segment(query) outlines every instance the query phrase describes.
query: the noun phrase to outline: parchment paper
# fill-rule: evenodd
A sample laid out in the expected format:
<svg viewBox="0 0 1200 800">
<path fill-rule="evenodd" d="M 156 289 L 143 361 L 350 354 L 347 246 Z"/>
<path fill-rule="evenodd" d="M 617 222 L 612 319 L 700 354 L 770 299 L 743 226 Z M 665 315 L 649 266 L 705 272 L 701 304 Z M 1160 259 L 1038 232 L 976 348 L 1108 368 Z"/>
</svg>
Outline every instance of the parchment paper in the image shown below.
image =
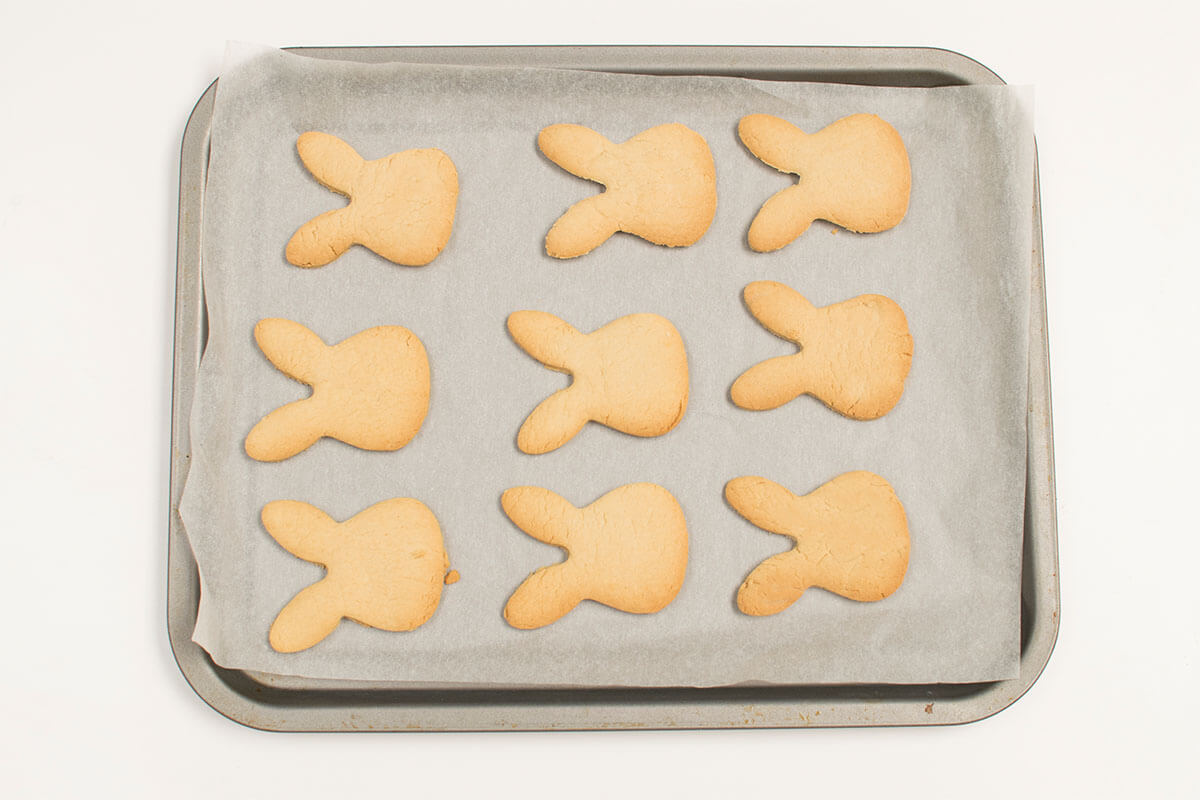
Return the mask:
<svg viewBox="0 0 1200 800">
<path fill-rule="evenodd" d="M 202 576 L 202 598 L 194 637 L 222 666 L 320 678 L 523 685 L 721 685 L 742 682 L 972 682 L 1016 677 L 1018 666 L 1020 556 L 1023 516 L 1033 144 L 1028 98 L 1008 87 L 897 89 L 688 77 L 650 77 L 553 70 L 357 64 L 316 60 L 263 48 L 232 47 L 217 93 L 203 224 L 203 275 L 210 325 L 192 416 L 192 463 L 181 510 Z M 259 510 L 272 499 L 304 499 L 343 520 L 381 499 L 417 497 L 436 513 L 459 583 L 446 587 L 434 618 L 413 633 L 388 633 L 346 621 L 320 645 L 290 656 L 271 651 L 266 632 L 279 609 L 324 571 L 287 553 L 261 528 Z M 534 632 L 511 629 L 500 616 L 506 599 L 531 570 L 563 559 L 561 551 L 528 538 L 506 519 L 498 502 L 504 488 L 528 484 L 548 487 L 581 507 L 621 484 L 658 482 L 677 497 L 689 522 L 691 553 L 684 589 L 665 611 L 639 617 L 586 601 L 559 622 Z M 254 323 L 276 315 L 302 322 L 331 344 L 373 325 L 404 324 L 423 339 L 432 368 L 431 410 L 417 438 L 397 453 L 364 452 L 328 438 L 281 464 L 260 464 L 244 455 L 242 440 L 258 418 L 309 391 L 274 369 L 253 343 Z M 889 480 L 907 510 L 912 540 L 910 568 L 901 589 L 881 603 L 856 603 L 815 588 L 778 616 L 752 619 L 737 612 L 734 592 L 755 564 L 792 544 L 741 519 L 723 500 L 723 486 L 733 476 L 762 475 L 804 494 L 846 470 L 871 469 Z M 593 423 L 554 453 L 531 457 L 516 450 L 515 432 L 536 403 L 569 382 L 524 354 L 506 335 L 505 316 L 517 309 L 548 310 L 587 332 L 626 313 L 655 312 L 673 321 L 686 342 L 691 372 L 690 407 L 676 430 L 652 440 L 627 436 Z M 669 250 L 620 233 L 582 259 L 556 261 L 543 253 L 545 231 L 571 204 L 601 189 L 549 163 L 535 148 L 538 130 L 554 122 L 580 122 L 618 142 L 664 121 L 684 123 L 705 137 L 715 157 L 720 205 L 710 231 L 693 247 Z M 729 385 L 748 366 L 795 349 L 758 325 L 741 304 L 742 287 L 762 278 L 782 281 L 822 306 L 868 292 L 889 295 L 906 311 L 916 347 L 913 365 L 899 406 L 877 422 L 847 420 L 806 396 L 768 413 L 740 410 L 728 398 Z M 874 112 L 895 125 L 907 144 L 913 175 L 911 206 L 901 225 L 882 234 L 856 235 L 821 222 L 777 254 L 755 254 L 745 245 L 748 226 L 762 202 L 793 179 L 762 165 L 735 136 L 739 117 L 757 112 L 779 115 L 812 132 L 852 112 Z M 325 268 L 304 270 L 286 264 L 283 246 L 301 223 L 345 202 L 312 179 L 295 154 L 296 137 L 307 129 L 336 133 L 369 159 L 412 147 L 441 147 L 457 165 L 461 186 L 453 237 L 440 257 L 423 269 L 396 266 L 358 246 Z"/>
</svg>

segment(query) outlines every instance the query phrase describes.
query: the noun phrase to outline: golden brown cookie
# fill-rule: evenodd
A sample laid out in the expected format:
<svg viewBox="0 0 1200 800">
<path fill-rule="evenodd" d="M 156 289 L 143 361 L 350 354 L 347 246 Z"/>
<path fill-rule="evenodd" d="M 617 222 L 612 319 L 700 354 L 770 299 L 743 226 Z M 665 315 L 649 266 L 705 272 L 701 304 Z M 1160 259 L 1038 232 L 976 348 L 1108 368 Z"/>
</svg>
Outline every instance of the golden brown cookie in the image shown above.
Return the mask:
<svg viewBox="0 0 1200 800">
<path fill-rule="evenodd" d="M 558 219 L 546 237 L 546 253 L 557 258 L 573 258 L 589 252 L 620 230 L 657 244 L 675 247 L 691 245 L 700 239 L 713 221 L 717 203 L 714 161 L 708 146 L 702 136 L 679 123 L 655 126 L 617 145 L 595 131 L 579 125 L 559 124 L 546 127 L 539 133 L 538 146 L 548 159 L 574 175 L 604 184 L 606 191 L 577 203 Z"/>
<path fill-rule="evenodd" d="M 439 524 L 430 510 L 416 499 L 398 498 L 379 502 L 340 524 L 319 509 L 307 503 L 287 500 L 270 502 L 262 510 L 262 523 L 270 535 L 290 554 L 326 567 L 326 576 L 299 592 L 280 612 L 269 630 L 270 647 L 284 654 L 311 648 L 331 633 L 343 618 L 388 631 L 411 631 L 431 618 L 439 602 L 448 564 Z"/>
<path fill-rule="evenodd" d="M 852 419 L 869 420 L 883 416 L 899 402 L 912 361 L 913 343 L 904 313 L 896 303 L 880 295 L 863 295 L 818 309 L 793 289 L 775 281 L 761 281 L 748 284 L 743 295 L 750 312 L 771 332 L 801 347 L 801 352 L 769 359 L 750 368 L 735 381 L 730 392 L 735 405 L 752 410 L 774 409 L 803 394 L 811 394 L 832 409 Z"/>
<path fill-rule="evenodd" d="M 582 600 L 589 599 L 629 613 L 650 614 L 665 608 L 679 592 L 685 575 L 688 552 L 688 535 L 682 508 L 667 490 L 650 482 L 621 486 L 580 510 L 550 490 L 531 486 L 511 488 L 502 495 L 502 506 L 513 523 L 535 539 L 567 550 L 566 561 L 534 571 L 515 591 L 504 608 L 505 620 L 515 628 L 530 629 L 549 625 L 571 611 Z"/>
<path fill-rule="evenodd" d="M 750 522 L 765 530 L 791 538 L 796 543 L 792 549 L 766 559 L 752 571 L 738 590 L 737 603 L 741 612 L 755 616 L 775 614 L 789 607 L 812 585 L 857 601 L 876 601 L 889 596 L 901 585 L 907 570 L 910 545 L 908 526 L 904 509 L 887 480 L 867 471 L 857 471 L 840 475 L 809 494 L 798 497 L 783 486 L 761 477 L 736 477 L 726 485 L 725 496 L 732 507 Z"/>
<path fill-rule="evenodd" d="M 350 145 L 335 136 L 319 132 L 302 133 L 297 142 L 299 156 L 311 174 L 326 188 L 349 197 L 349 205 L 315 217 L 298 229 L 286 246 L 286 258 L 291 264 L 302 267 L 321 267 L 333 261 L 354 244 L 360 244 L 395 263 L 407 266 L 422 266 L 432 261 L 447 244 L 452 230 L 458 192 L 458 178 L 454 163 L 439 149 L 406 150 L 372 161 L 365 161 Z"/>
<path fill-rule="evenodd" d="M 910 166 L 906 148 L 897 130 L 875 115 L 857 114 L 842 118 L 814 134 L 808 134 L 783 119 L 765 114 L 752 114 L 741 119 L 738 129 L 741 140 L 756 157 L 778 170 L 799 175 L 799 183 L 779 191 L 765 203 L 751 224 L 748 240 L 752 249 L 762 252 L 780 249 L 805 232 L 814 220 L 823 219 L 857 233 L 882 232 L 898 224 L 907 212 L 911 183 Z"/>
<path fill-rule="evenodd" d="M 677 425 L 687 408 L 689 388 L 687 357 L 682 338 L 674 326 L 660 315 L 642 313 L 622 317 L 587 335 L 551 314 L 537 311 L 517 311 L 509 316 L 507 326 L 514 340 L 527 353 L 551 369 L 573 375 L 573 383 L 540 403 L 523 423 L 518 435 L 518 446 L 524 453 L 539 454 L 554 450 L 570 440 L 590 419 L 635 436 L 650 437 L 665 434 Z"/>
<path fill-rule="evenodd" d="M 325 435 L 366 450 L 397 450 L 409 442 L 419 430 L 427 412 L 430 390 L 430 373 L 425 349 L 416 335 L 401 326 L 381 326 L 367 329 L 333 346 L 327 346 L 307 327 L 285 319 L 264 319 L 255 326 L 255 337 L 262 351 L 275 366 L 290 377 L 314 387 L 311 397 L 281 406 L 258 422 L 244 440 L 247 455 L 259 461 L 281 461 L 302 451 Z"/>
</svg>

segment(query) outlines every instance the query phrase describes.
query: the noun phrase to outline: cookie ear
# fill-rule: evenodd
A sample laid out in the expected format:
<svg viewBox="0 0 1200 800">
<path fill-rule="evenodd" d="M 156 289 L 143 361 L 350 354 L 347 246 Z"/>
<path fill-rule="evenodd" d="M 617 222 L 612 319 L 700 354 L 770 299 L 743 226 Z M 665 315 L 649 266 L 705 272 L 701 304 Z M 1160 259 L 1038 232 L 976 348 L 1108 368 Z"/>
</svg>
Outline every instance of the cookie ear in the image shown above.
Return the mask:
<svg viewBox="0 0 1200 800">
<path fill-rule="evenodd" d="M 514 341 L 528 354 L 549 368 L 564 372 L 570 372 L 570 360 L 573 349 L 582 339 L 583 335 L 568 323 L 549 313 L 537 311 L 518 311 L 510 314 L 507 320 L 507 327 Z"/>
<path fill-rule="evenodd" d="M 512 626 L 519 629 L 532 629 L 551 624 L 575 608 L 583 598 L 575 573 L 569 561 L 539 569 L 530 575 L 513 593 L 506 604 L 503 613 L 505 620 Z"/>
<path fill-rule="evenodd" d="M 554 224 L 546 236 L 545 245 L 547 253 L 553 257 L 563 259 L 578 257 L 596 248 L 620 230 L 618 205 L 607 192 L 578 202 L 568 209 Z"/>
<path fill-rule="evenodd" d="M 276 368 L 292 378 L 311 385 L 317 380 L 327 356 L 328 348 L 318 336 L 302 324 L 286 319 L 272 318 L 261 320 L 254 328 L 255 339 L 260 349 Z"/>
<path fill-rule="evenodd" d="M 784 284 L 772 281 L 756 281 L 747 285 L 743 292 L 744 300 L 749 311 L 763 326 L 776 335 L 802 345 L 806 324 L 816 309 L 814 305 L 799 293 Z"/>
<path fill-rule="evenodd" d="M 248 456 L 256 460 L 266 462 L 278 462 L 294 456 L 311 446 L 325 434 L 322 422 L 322 416 L 312 397 L 287 404 L 271 412 L 257 423 L 247 436 L 243 446 Z"/>
<path fill-rule="evenodd" d="M 356 232 L 351 224 L 349 206 L 326 212 L 308 221 L 295 232 L 285 247 L 285 256 L 288 262 L 295 266 L 308 268 L 324 266 L 338 258 L 357 242 Z"/>
<path fill-rule="evenodd" d="M 303 163 L 316 180 L 329 189 L 347 195 L 353 182 L 364 163 L 364 159 L 346 142 L 335 136 L 321 132 L 311 131 L 303 134 L 297 140 L 297 151 Z"/>
<path fill-rule="evenodd" d="M 326 564 L 332 544 L 331 540 L 338 523 L 317 507 L 301 501 L 280 500 L 270 502 L 263 507 L 261 517 L 264 528 L 280 546 L 299 558 L 322 565 Z"/>
<path fill-rule="evenodd" d="M 562 169 L 582 178 L 607 184 L 607 167 L 602 157 L 613 145 L 606 137 L 587 127 L 573 124 L 554 124 L 541 130 L 538 137 L 538 145 L 543 154 Z"/>
<path fill-rule="evenodd" d="M 334 630 L 340 622 L 342 615 L 337 609 L 340 605 L 336 590 L 326 578 L 300 591 L 278 614 L 269 631 L 269 641 L 272 648 L 280 653 L 293 653 L 309 648 L 320 642 Z"/>
<path fill-rule="evenodd" d="M 555 450 L 575 436 L 590 419 L 586 407 L 573 385 L 553 394 L 537 406 L 526 419 L 519 430 L 517 442 L 520 450 L 528 454 L 541 454 Z"/>
<path fill-rule="evenodd" d="M 570 524 L 579 516 L 579 510 L 561 496 L 544 488 L 532 486 L 523 486 L 506 489 L 501 498 L 502 508 L 513 523 L 525 533 L 542 542 L 564 548 L 568 547 L 568 535 Z"/>
<path fill-rule="evenodd" d="M 795 538 L 795 533 L 787 520 L 791 513 L 798 498 L 787 488 L 765 478 L 754 476 L 744 476 L 729 481 L 725 488 L 725 496 L 730 505 L 741 515 L 753 524 L 767 531 Z"/>
<path fill-rule="evenodd" d="M 800 354 L 772 358 L 751 367 L 736 379 L 730 390 L 730 399 L 739 407 L 753 411 L 759 411 L 775 409 L 791 401 L 805 392 L 802 369 L 804 357 Z"/>
<path fill-rule="evenodd" d="M 751 248 L 758 252 L 769 252 L 781 249 L 804 233 L 821 214 L 811 206 L 812 198 L 798 184 L 783 189 L 767 200 L 753 220 L 748 235 L 748 242 Z"/>
<path fill-rule="evenodd" d="M 739 122 L 738 131 L 739 137 L 752 154 L 765 163 L 783 172 L 796 173 L 800 168 L 799 152 L 801 152 L 808 134 L 788 121 L 766 114 L 754 114 L 743 117 Z"/>
<path fill-rule="evenodd" d="M 805 571 L 808 565 L 798 550 L 792 549 L 764 560 L 748 575 L 737 593 L 737 603 L 739 610 L 748 615 L 757 616 L 771 615 L 783 611 L 800 598 L 807 588 Z"/>
</svg>

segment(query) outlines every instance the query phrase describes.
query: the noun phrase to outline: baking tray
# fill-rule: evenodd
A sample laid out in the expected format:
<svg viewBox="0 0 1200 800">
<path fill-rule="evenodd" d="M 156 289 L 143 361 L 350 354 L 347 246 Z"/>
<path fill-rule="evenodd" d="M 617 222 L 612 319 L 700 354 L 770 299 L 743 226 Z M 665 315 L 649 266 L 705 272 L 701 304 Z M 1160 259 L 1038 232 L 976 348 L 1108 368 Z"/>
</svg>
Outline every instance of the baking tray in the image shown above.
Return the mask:
<svg viewBox="0 0 1200 800">
<path fill-rule="evenodd" d="M 552 729 L 790 727 L 956 724 L 979 720 L 1010 706 L 1036 681 L 1052 652 L 1059 628 L 1059 590 L 1052 431 L 1039 188 L 1034 175 L 1029 372 L 1028 447 L 1022 578 L 1020 674 L 1013 680 L 967 684 L 750 685 L 712 688 L 578 688 L 566 689 L 422 687 L 406 684 L 305 679 L 221 668 L 191 639 L 199 604 L 199 576 L 178 510 L 190 458 L 189 417 L 199 364 L 207 338 L 207 321 L 200 275 L 201 218 L 216 81 L 197 102 L 184 133 L 181 156 L 174 357 L 167 602 L 169 639 L 181 672 L 202 700 L 231 720 L 259 729 L 298 731 L 379 730 L 548 730 Z M 548 46 L 544 47 L 407 47 L 293 48 L 301 56 L 370 62 L 397 61 L 434 64 L 549 67 L 658 75 L 700 75 L 904 87 L 925 87 L 1004 83 L 996 74 L 972 59 L 950 51 L 926 48 Z"/>
</svg>

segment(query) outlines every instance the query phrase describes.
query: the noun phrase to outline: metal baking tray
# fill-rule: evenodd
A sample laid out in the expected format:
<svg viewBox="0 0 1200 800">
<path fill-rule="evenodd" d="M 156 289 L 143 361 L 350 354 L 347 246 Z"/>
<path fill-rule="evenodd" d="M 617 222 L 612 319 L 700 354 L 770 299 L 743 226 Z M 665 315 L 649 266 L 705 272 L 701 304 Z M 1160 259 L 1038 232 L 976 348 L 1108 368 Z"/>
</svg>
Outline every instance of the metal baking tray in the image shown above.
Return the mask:
<svg viewBox="0 0 1200 800">
<path fill-rule="evenodd" d="M 190 460 L 189 416 L 199 363 L 207 338 L 207 319 L 200 277 L 201 222 L 215 81 L 197 102 L 184 133 L 181 156 L 174 357 L 167 606 L 169 639 L 181 672 L 202 700 L 233 721 L 268 731 L 629 729 L 866 726 L 952 724 L 979 720 L 1010 706 L 1035 682 L 1050 657 L 1059 629 L 1059 589 L 1052 432 L 1040 204 L 1036 173 L 1034 183 L 1027 468 L 1022 581 L 1020 675 L 1014 680 L 969 684 L 762 685 L 713 688 L 596 688 L 566 689 L 417 687 L 400 684 L 333 681 L 276 676 L 221 668 L 191 638 L 199 605 L 199 574 L 177 509 Z M 710 75 L 772 80 L 911 87 L 1004 83 L 995 73 L 972 59 L 950 51 L 924 48 L 556 46 L 548 47 L 423 47 L 295 48 L 293 52 L 312 57 L 372 62 L 397 61 L 434 64 L 531 66 L 661 75 Z"/>
</svg>

